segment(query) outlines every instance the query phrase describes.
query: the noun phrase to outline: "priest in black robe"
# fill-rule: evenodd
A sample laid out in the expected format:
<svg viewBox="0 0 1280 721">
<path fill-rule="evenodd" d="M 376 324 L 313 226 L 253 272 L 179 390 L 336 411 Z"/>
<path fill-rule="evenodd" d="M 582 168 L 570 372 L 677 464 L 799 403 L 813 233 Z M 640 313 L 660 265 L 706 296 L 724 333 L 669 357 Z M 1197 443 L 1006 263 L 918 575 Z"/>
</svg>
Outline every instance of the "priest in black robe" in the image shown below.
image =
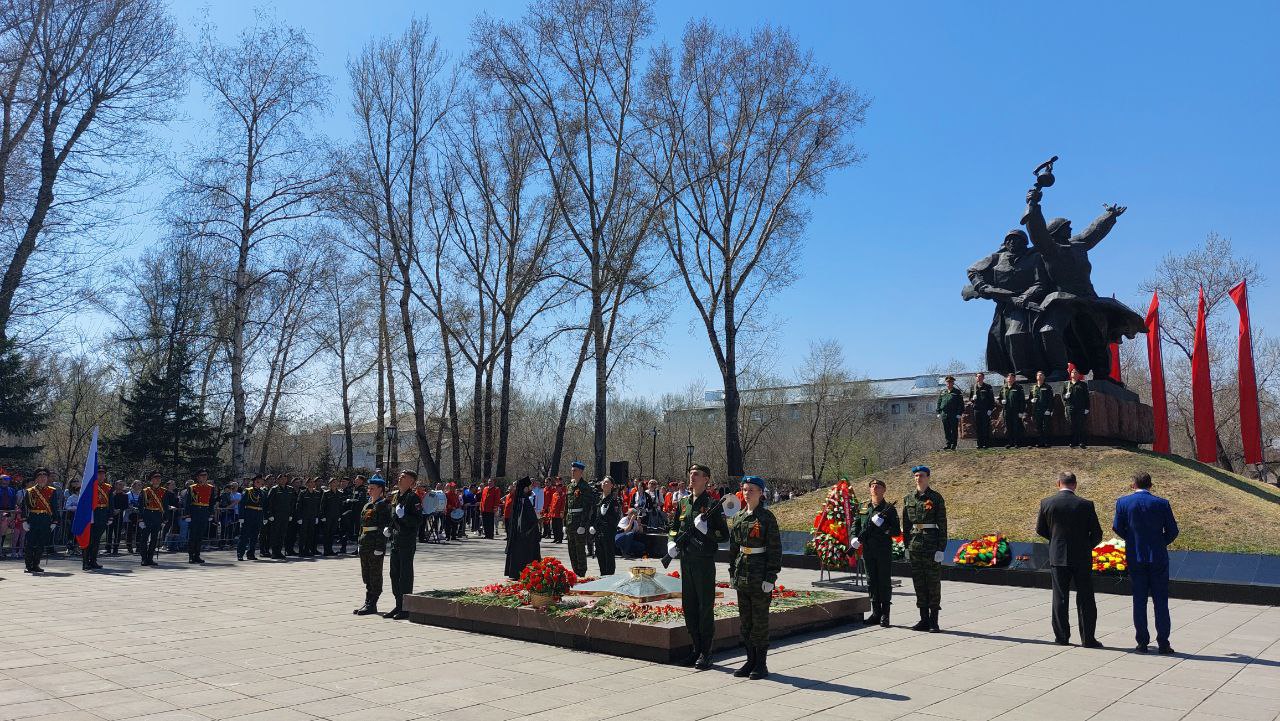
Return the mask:
<svg viewBox="0 0 1280 721">
<path fill-rule="evenodd" d="M 531 478 L 525 477 L 517 481 L 511 517 L 510 531 L 507 537 L 505 574 L 509 579 L 517 580 L 525 567 L 530 563 L 541 559 L 540 547 L 541 527 L 531 497 Z"/>
</svg>

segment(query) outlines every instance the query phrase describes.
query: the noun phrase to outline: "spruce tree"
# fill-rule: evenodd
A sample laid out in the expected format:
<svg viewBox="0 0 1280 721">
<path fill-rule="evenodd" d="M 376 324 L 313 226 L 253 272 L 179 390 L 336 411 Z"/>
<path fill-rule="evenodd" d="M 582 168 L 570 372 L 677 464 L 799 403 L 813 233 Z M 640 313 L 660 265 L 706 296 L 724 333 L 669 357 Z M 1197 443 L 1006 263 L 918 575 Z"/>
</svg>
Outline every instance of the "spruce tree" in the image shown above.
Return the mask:
<svg viewBox="0 0 1280 721">
<path fill-rule="evenodd" d="M 23 436 L 30 436 L 44 429 L 46 420 L 41 410 L 41 392 L 46 382 L 24 363 L 13 339 L 0 336 L 0 465 L 26 463 L 42 446 L 23 444 Z"/>
<path fill-rule="evenodd" d="M 175 349 L 169 362 L 146 371 L 132 390 L 132 394 L 121 398 L 124 408 L 123 433 L 111 442 L 111 450 L 124 464 L 140 471 L 148 467 L 195 469 L 216 464 L 217 432 L 204 417 L 188 379 L 191 365 L 182 351 Z"/>
</svg>

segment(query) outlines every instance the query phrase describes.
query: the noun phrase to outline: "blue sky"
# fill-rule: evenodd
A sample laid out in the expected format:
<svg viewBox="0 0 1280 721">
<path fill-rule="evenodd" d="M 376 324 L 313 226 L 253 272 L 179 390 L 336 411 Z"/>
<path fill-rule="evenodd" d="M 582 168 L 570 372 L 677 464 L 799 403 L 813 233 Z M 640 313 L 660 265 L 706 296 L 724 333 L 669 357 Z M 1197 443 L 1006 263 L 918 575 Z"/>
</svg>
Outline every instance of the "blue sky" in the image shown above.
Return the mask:
<svg viewBox="0 0 1280 721">
<path fill-rule="evenodd" d="M 1058 154 L 1057 185 L 1046 192 L 1046 214 L 1069 216 L 1080 229 L 1110 201 L 1130 206 L 1111 236 L 1093 253 L 1095 287 L 1145 309 L 1137 287 L 1163 253 L 1188 251 L 1212 231 L 1232 238 L 1238 251 L 1257 260 L 1272 282 L 1251 290 L 1255 326 L 1273 329 L 1280 321 L 1280 266 L 1273 259 L 1280 227 L 1280 71 L 1280 2 L 960 3 L 679 2 L 660 0 L 656 36 L 675 44 L 686 21 L 696 13 L 743 31 L 764 22 L 786 26 L 836 73 L 874 101 L 856 141 L 867 157 L 863 163 L 829 178 L 826 196 L 814 201 L 798 281 L 773 301 L 777 373 L 790 374 L 815 338 L 842 340 L 852 370 L 875 377 L 912 374 L 955 357 L 970 364 L 980 357 L 992 308 L 987 302 L 963 303 L 959 296 L 966 266 L 994 249 L 1006 229 L 1016 226 L 1035 165 Z M 471 21 L 479 11 L 513 19 L 523 13 L 524 2 L 295 1 L 260 4 L 222 1 L 208 8 L 209 17 L 229 36 L 251 21 L 254 7 L 271 8 L 278 18 L 308 30 L 320 54 L 321 69 L 333 79 L 332 113 L 322 121 L 321 130 L 334 138 L 350 135 L 345 64 L 370 37 L 401 32 L 413 15 L 428 17 L 445 45 L 455 54 L 464 52 Z M 687 302 L 676 308 L 666 332 L 666 358 L 628 375 L 628 392 L 646 395 L 678 390 L 699 378 L 718 388 L 718 375 L 703 332 Z M 198 138 L 202 102 L 194 85 L 183 122 L 168 137 L 176 150 Z M 174 5 L 189 33 L 204 10 L 193 2 Z M 144 223 L 136 230 L 141 244 L 159 232 Z"/>
</svg>

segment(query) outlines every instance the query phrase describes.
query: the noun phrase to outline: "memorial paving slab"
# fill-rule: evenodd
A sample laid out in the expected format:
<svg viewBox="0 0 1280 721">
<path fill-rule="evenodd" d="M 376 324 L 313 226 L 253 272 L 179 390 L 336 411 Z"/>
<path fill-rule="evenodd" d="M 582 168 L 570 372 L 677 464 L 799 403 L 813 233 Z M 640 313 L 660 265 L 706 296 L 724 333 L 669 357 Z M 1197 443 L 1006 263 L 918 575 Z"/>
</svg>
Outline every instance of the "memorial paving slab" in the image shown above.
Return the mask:
<svg viewBox="0 0 1280 721">
<path fill-rule="evenodd" d="M 12 561 L 0 565 L 0 594 L 6 610 L 0 666 L 0 719 L 195 721 L 232 718 L 238 721 L 405 721 L 409 719 L 582 721 L 644 717 L 673 721 L 763 719 L 1031 721 L 1275 721 L 1280 720 L 1280 608 L 1172 600 L 1175 656 L 1134 654 L 1128 597 L 1099 595 L 1098 635 L 1106 650 L 1053 645 L 1047 590 L 944 582 L 941 634 L 855 625 L 783 639 L 770 652 L 771 679 L 738 680 L 729 673 L 744 660 L 740 650 L 719 653 L 715 670 L 705 672 L 351 613 L 363 597 L 356 557 L 236 563 L 227 552 L 209 552 L 206 566 L 187 565 L 184 554 L 162 554 L 159 569 L 138 568 L 136 557 L 104 557 L 105 572 L 82 573 L 77 559 L 52 559 L 43 577 L 26 576 Z M 499 580 L 504 543 L 474 539 L 448 545 L 420 545 L 416 560 L 417 590 L 464 587 Z M 915 620 L 909 579 L 895 593 L 896 622 Z M 804 589 L 817 579 L 817 572 L 785 569 L 781 582 Z M 563 545 L 542 549 L 566 559 Z"/>
</svg>

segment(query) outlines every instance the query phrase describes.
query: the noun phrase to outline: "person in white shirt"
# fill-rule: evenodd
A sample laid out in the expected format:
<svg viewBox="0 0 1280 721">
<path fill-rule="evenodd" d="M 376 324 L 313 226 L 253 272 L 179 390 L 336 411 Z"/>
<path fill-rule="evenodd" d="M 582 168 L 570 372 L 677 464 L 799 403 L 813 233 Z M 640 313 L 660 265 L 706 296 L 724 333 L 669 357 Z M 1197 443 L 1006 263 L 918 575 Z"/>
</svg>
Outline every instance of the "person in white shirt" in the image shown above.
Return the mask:
<svg viewBox="0 0 1280 721">
<path fill-rule="evenodd" d="M 540 520 L 543 515 L 545 494 L 541 479 L 532 479 L 532 499 L 535 512 Z"/>
</svg>

